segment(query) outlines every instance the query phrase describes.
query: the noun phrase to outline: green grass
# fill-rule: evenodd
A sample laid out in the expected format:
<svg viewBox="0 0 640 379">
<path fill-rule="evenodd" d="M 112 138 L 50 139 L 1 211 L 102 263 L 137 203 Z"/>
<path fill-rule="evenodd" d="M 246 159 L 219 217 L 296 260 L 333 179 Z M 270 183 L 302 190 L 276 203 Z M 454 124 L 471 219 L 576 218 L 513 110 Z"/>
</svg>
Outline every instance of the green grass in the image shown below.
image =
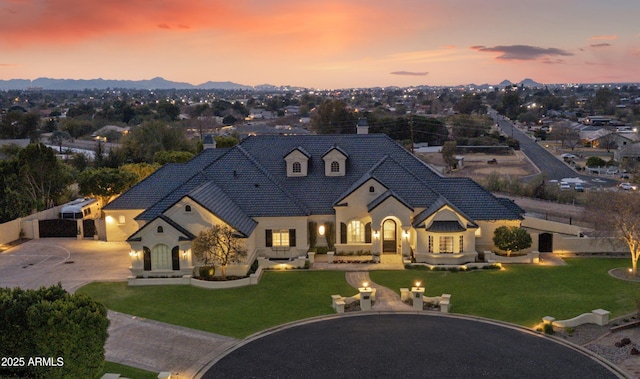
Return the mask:
<svg viewBox="0 0 640 379">
<path fill-rule="evenodd" d="M 640 298 L 640 284 L 615 279 L 606 273 L 612 268 L 629 266 L 629 259 L 590 258 L 567 260 L 568 266 L 512 265 L 503 270 L 481 270 L 459 273 L 415 270 L 395 271 L 371 271 L 370 276 L 373 281 L 396 291 L 403 287 L 411 287 L 417 279 L 426 285 L 426 296 L 436 296 L 446 292 L 452 294 L 452 312 L 478 316 L 515 323 L 528 327 L 539 324 L 543 316 L 552 316 L 558 319 L 568 319 L 600 307 L 612 312 L 612 318 L 622 316 L 637 311 L 636 301 Z M 229 336 L 241 338 L 277 325 L 320 315 L 332 314 L 330 295 L 337 294 L 349 296 L 357 292 L 346 283 L 344 272 L 328 271 L 299 271 L 279 272 L 267 271 L 258 285 L 234 289 L 210 290 L 186 286 L 160 286 L 128 287 L 126 283 L 91 283 L 81 288 L 78 292 L 86 293 L 104 303 L 109 309 L 146 318 Z"/>
<path fill-rule="evenodd" d="M 156 373 L 140 369 L 111 362 L 105 361 L 104 369 L 100 376 L 101 377 L 107 373 L 116 373 L 121 375 L 122 377 L 136 379 L 156 379 L 159 373 Z"/>
<path fill-rule="evenodd" d="M 125 282 L 91 283 L 81 288 L 76 292 L 85 293 L 102 302 L 111 310 L 187 327 L 238 338 L 242 338 L 262 330 L 285 323 L 320 315 L 333 314 L 330 295 L 339 294 L 350 296 L 358 292 L 346 283 L 344 272 L 331 271 L 277 272 L 268 271 L 264 273 L 258 285 L 239 288 L 219 290 L 210 290 L 187 286 L 155 286 L 129 287 Z"/>
<path fill-rule="evenodd" d="M 587 258 L 589 259 L 567 259 L 568 266 L 553 266 L 512 265 L 503 270 L 480 270 L 469 272 L 437 272 L 414 270 L 406 270 L 401 272 L 383 271 L 370 272 L 370 277 L 374 282 L 399 292 L 400 287 L 410 288 L 416 280 L 420 280 L 426 288 L 425 296 L 437 296 L 443 293 L 451 293 L 452 312 L 478 316 L 515 323 L 528 327 L 532 327 L 541 322 L 542 317 L 551 316 L 557 319 L 567 319 L 598 308 L 606 309 L 612 313 L 611 317 L 617 317 L 637 311 L 636 301 L 640 298 L 640 283 L 627 282 L 613 278 L 606 272 L 613 268 L 630 266 L 629 259 Z"/>
</svg>

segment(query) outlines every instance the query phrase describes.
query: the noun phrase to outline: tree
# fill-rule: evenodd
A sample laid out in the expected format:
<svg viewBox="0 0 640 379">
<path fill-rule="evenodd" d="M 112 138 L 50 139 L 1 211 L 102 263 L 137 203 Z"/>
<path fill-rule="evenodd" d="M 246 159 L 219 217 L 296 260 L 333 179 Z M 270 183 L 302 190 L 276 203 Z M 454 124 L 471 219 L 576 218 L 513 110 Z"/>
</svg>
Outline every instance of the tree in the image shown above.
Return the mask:
<svg viewBox="0 0 640 379">
<path fill-rule="evenodd" d="M 606 162 L 605 160 L 601 158 L 596 156 L 592 156 L 587 159 L 586 163 L 585 163 L 587 167 L 604 167 L 606 166 Z"/>
<path fill-rule="evenodd" d="M 78 180 L 79 191 L 84 195 L 94 197 L 99 200 L 102 207 L 109 203 L 113 198 L 131 187 L 137 182 L 138 176 L 132 172 L 128 171 L 111 168 L 100 168 L 96 169 L 90 169 L 83 172 L 79 175 Z"/>
<path fill-rule="evenodd" d="M 549 138 L 561 141 L 561 146 L 564 147 L 566 143 L 573 150 L 580 140 L 578 131 L 570 127 L 570 125 L 566 122 L 559 122 L 554 125 L 550 134 Z"/>
<path fill-rule="evenodd" d="M 194 157 L 193 153 L 185 151 L 159 151 L 154 154 L 154 163 L 161 165 L 168 163 L 184 163 L 188 161 Z"/>
<path fill-rule="evenodd" d="M 60 131 L 56 130 L 51 135 L 49 139 L 49 142 L 58 146 L 59 148 L 59 153 L 62 154 L 62 146 L 63 142 L 68 140 L 72 140 L 71 136 L 68 132 L 64 131 Z"/>
<path fill-rule="evenodd" d="M 106 307 L 83 294 L 69 294 L 59 285 L 35 290 L 0 288 L 0 357 L 21 357 L 26 361 L 18 367 L 0 367 L 0 377 L 53 378 L 96 378 L 102 370 L 104 362 L 104 346 L 108 335 L 107 331 L 109 323 Z M 54 360 L 51 365 L 29 365 L 28 360 L 35 357 L 46 357 Z"/>
<path fill-rule="evenodd" d="M 638 275 L 637 265 L 640 254 L 640 211 L 640 196 L 636 193 L 619 191 L 615 192 L 608 191 L 606 192 L 595 192 L 591 193 L 585 208 L 585 214 L 587 219 L 594 225 L 596 233 L 601 236 L 612 236 L 623 242 L 628 246 L 630 253 L 633 275 Z"/>
<path fill-rule="evenodd" d="M 455 159 L 456 143 L 455 141 L 446 141 L 443 146 L 441 152 L 444 160 L 450 168 L 454 168 L 456 166 L 457 162 L 456 157 Z"/>
<path fill-rule="evenodd" d="M 18 158 L 20 166 L 20 176 L 24 185 L 23 190 L 27 192 L 32 200 L 32 205 L 40 210 L 53 205 L 58 197 L 61 196 L 68 186 L 72 181 L 71 168 L 57 159 L 52 149 L 41 144 L 30 144 L 24 149 L 20 151 Z"/>
<path fill-rule="evenodd" d="M 201 231 L 198 236 L 192 243 L 192 249 L 195 257 L 201 261 L 206 265 L 212 265 L 221 267 L 222 277 L 226 279 L 226 267 L 231 263 L 239 263 L 248 254 L 243 242 L 235 231 L 228 226 L 214 225 L 213 227 Z"/>
<path fill-rule="evenodd" d="M 513 226 L 510 227 L 506 226 L 502 226 L 495 229 L 493 239 L 494 245 L 501 250 L 506 251 L 508 257 L 512 252 L 516 252 L 530 247 L 532 243 L 532 239 L 529 233 L 524 228 Z"/>
<path fill-rule="evenodd" d="M 327 100 L 320 105 L 317 110 L 312 116 L 312 129 L 316 131 L 319 134 L 355 134 L 356 130 L 356 118 L 351 111 L 347 110 L 347 105 L 344 101 L 338 100 Z"/>
</svg>

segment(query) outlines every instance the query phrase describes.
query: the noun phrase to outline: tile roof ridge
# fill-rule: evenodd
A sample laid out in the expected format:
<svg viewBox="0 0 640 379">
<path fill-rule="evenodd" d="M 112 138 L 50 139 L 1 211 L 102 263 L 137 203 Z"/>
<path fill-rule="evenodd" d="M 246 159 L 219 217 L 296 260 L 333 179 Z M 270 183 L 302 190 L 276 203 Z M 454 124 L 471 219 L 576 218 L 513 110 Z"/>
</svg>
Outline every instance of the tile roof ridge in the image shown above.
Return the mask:
<svg viewBox="0 0 640 379">
<path fill-rule="evenodd" d="M 264 174 L 266 178 L 274 184 L 280 190 L 295 203 L 296 206 L 302 210 L 305 214 L 310 215 L 311 213 L 307 206 L 301 202 L 298 198 L 294 196 L 255 158 L 252 154 L 239 144 L 235 146 L 258 170 Z"/>
</svg>

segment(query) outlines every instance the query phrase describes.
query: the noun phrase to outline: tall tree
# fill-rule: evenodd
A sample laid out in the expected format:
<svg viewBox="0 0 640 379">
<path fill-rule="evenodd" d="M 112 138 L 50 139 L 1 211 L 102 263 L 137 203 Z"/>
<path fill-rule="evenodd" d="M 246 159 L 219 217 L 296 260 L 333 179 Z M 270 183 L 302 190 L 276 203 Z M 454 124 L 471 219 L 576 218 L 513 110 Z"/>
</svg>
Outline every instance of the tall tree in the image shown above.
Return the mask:
<svg viewBox="0 0 640 379">
<path fill-rule="evenodd" d="M 20 175 L 25 185 L 25 189 L 32 200 L 35 207 L 39 210 L 52 206 L 63 193 L 68 185 L 72 182 L 72 176 L 70 171 L 70 167 L 65 165 L 57 159 L 52 149 L 41 144 L 30 144 L 19 153 Z"/>
<path fill-rule="evenodd" d="M 607 192 L 594 192 L 590 193 L 589 199 L 586 203 L 585 212 L 587 219 L 591 221 L 595 228 L 597 234 L 602 237 L 614 237 L 623 242 L 628 246 L 630 255 L 633 275 L 638 276 L 638 260 L 640 257 L 640 211 L 640 197 L 637 193 L 617 191 L 619 192 L 605 191 Z"/>
<path fill-rule="evenodd" d="M 357 119 L 352 112 L 347 109 L 347 104 L 341 100 L 327 100 L 321 104 L 311 118 L 312 124 L 312 128 L 319 134 L 354 134 L 356 131 L 356 121 Z"/>
<path fill-rule="evenodd" d="M 242 240 L 235 231 L 227 226 L 215 225 L 213 227 L 204 230 L 200 232 L 197 238 L 193 240 L 192 247 L 193 252 L 196 258 L 200 260 L 206 265 L 214 265 L 220 267 L 223 278 L 226 278 L 226 269 L 229 264 L 234 263 L 239 263 L 247 255 L 247 251 Z"/>
<path fill-rule="evenodd" d="M 109 203 L 112 199 L 132 186 L 137 182 L 137 175 L 129 171 L 110 168 L 87 169 L 78 176 L 78 183 L 80 192 L 84 195 L 94 197 L 99 200 L 102 207 Z"/>
</svg>

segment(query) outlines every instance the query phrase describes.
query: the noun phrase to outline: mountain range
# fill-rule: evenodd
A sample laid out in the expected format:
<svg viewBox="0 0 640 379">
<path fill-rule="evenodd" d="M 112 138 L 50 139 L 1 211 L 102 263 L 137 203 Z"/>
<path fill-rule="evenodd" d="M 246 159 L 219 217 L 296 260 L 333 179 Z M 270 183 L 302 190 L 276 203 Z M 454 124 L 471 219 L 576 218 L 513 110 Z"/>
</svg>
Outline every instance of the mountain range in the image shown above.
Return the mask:
<svg viewBox="0 0 640 379">
<path fill-rule="evenodd" d="M 170 81 L 160 77 L 156 77 L 148 80 L 109 80 L 100 78 L 96 79 L 64 79 L 40 78 L 32 80 L 26 79 L 20 79 L 0 80 L 0 90 L 25 90 L 29 89 L 58 90 L 76 90 L 95 89 L 99 90 L 114 89 L 164 90 L 174 89 L 179 90 L 191 89 L 214 90 L 245 90 L 272 91 L 290 87 L 282 87 L 266 84 L 255 86 L 244 85 L 228 81 L 222 82 L 209 81 L 198 85 L 194 85 L 189 83 Z M 540 87 L 545 86 L 530 79 L 526 79 L 518 83 L 513 83 L 507 79 L 496 85 L 492 85 L 486 84 L 473 86 L 477 88 L 490 87 L 488 86 L 503 88 L 510 85 L 514 85 L 528 87 Z"/>
</svg>

